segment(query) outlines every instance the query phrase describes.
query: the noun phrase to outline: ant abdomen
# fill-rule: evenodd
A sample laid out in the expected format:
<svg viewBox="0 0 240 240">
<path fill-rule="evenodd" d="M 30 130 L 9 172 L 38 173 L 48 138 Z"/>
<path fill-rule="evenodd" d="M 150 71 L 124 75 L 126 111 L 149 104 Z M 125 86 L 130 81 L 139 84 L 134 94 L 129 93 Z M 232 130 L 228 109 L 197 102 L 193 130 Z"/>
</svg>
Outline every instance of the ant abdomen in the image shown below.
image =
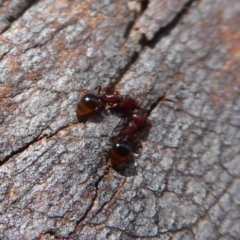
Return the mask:
<svg viewBox="0 0 240 240">
<path fill-rule="evenodd" d="M 112 165 L 121 164 L 119 163 L 125 162 L 130 153 L 130 148 L 125 144 L 120 142 L 116 142 L 110 151 L 110 158 Z"/>
<path fill-rule="evenodd" d="M 88 93 L 84 95 L 79 103 L 78 103 L 76 111 L 78 117 L 82 117 L 87 115 L 95 111 L 100 105 L 99 99 L 97 95 L 90 93 Z"/>
</svg>

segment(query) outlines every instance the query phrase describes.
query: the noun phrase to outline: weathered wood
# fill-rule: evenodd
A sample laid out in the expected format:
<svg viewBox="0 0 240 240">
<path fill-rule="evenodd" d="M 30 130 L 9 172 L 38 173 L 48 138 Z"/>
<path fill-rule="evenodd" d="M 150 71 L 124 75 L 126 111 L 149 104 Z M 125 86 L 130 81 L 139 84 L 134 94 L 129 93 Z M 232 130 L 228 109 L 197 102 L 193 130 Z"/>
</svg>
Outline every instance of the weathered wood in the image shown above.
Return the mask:
<svg viewBox="0 0 240 240">
<path fill-rule="evenodd" d="M 16 1 L 11 2 L 5 1 L 0 6 L 0 135 L 0 239 L 201 239 L 236 239 L 240 236 L 239 221 L 240 197 L 240 120 L 239 116 L 240 108 L 240 47 L 240 4 L 238 0 L 166 1 L 106 1 L 91 0 L 85 1 L 58 0 Z M 107 169 L 107 153 L 111 145 L 111 139 L 122 120 L 116 115 L 112 115 L 104 112 L 84 123 L 78 123 L 75 110 L 83 89 L 93 89 L 99 85 L 117 90 L 120 94 L 128 94 L 138 100 L 141 106 L 148 109 L 152 127 L 142 138 L 140 147 L 135 154 L 135 166 L 129 166 L 123 173 Z"/>
</svg>

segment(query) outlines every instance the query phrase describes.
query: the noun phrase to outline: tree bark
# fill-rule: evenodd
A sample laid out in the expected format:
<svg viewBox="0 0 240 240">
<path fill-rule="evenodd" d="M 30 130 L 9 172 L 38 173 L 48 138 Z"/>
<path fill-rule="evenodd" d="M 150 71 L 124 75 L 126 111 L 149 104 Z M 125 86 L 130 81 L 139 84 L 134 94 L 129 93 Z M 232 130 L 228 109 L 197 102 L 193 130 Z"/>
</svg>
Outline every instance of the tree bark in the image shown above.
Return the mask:
<svg viewBox="0 0 240 240">
<path fill-rule="evenodd" d="M 90 0 L 85 1 L 59 0 L 47 0 L 31 1 L 16 0 L 0 2 L 0 190 L 0 239 L 173 239 L 237 239 L 240 235 L 239 221 L 240 205 L 240 66 L 240 3 L 236 0 L 213 0 L 191 1 L 181 0 L 118 1 Z M 109 168 L 108 152 L 112 144 L 112 140 L 123 121 L 121 116 L 104 111 L 99 112 L 83 123 L 78 121 L 75 110 L 84 90 L 90 91 L 101 85 L 104 91 L 117 91 L 121 94 L 127 94 L 137 100 L 140 106 L 148 110 L 151 128 L 146 127 L 138 137 L 139 143 L 133 154 L 134 163 L 127 161 L 122 169 Z"/>
</svg>

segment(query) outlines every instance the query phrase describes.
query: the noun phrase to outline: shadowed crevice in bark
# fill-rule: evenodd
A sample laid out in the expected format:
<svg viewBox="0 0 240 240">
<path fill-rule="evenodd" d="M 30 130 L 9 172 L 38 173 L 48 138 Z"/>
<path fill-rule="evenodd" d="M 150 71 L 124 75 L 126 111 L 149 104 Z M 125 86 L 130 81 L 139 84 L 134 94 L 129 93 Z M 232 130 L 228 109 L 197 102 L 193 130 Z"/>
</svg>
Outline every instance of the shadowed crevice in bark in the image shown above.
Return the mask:
<svg viewBox="0 0 240 240">
<path fill-rule="evenodd" d="M 105 172 L 105 173 L 100 176 L 99 177 L 94 184 L 95 192 L 95 193 L 90 205 L 81 218 L 77 221 L 76 222 L 76 226 L 73 232 L 72 230 L 72 233 L 74 233 L 76 228 L 85 220 L 91 211 L 98 197 L 99 185 L 102 180 L 108 173 L 108 171 Z M 71 234 L 70 235 L 71 237 Z"/>
<path fill-rule="evenodd" d="M 154 48 L 157 43 L 163 38 L 169 35 L 171 32 L 178 24 L 184 16 L 186 13 L 187 15 L 190 10 L 191 6 L 196 0 L 189 0 L 183 7 L 181 11 L 175 16 L 171 22 L 170 22 L 165 26 L 159 29 L 151 40 L 147 40 L 147 39 L 144 35 L 140 43 L 142 46 L 143 47 L 147 47 Z"/>
<path fill-rule="evenodd" d="M 127 65 L 122 69 L 119 70 L 118 77 L 114 80 L 111 83 L 108 87 L 109 92 L 115 91 L 114 90 L 116 85 L 120 82 L 123 77 L 129 70 L 138 60 L 140 55 L 146 46 L 147 47 L 154 48 L 155 44 L 157 44 L 164 37 L 168 36 L 172 30 L 176 27 L 186 13 L 187 14 L 190 10 L 192 3 L 196 1 L 194 0 L 189 0 L 183 7 L 181 11 L 175 16 L 173 20 L 164 27 L 159 29 L 159 30 L 154 36 L 151 40 L 147 40 L 146 36 L 143 34 L 141 38 L 139 43 L 141 46 L 141 50 L 139 51 L 135 51 Z M 132 22 L 131 22 L 127 29 L 125 35 L 123 36 L 128 37 L 131 31 L 134 27 L 136 20 Z M 145 0 L 142 4 L 142 13 L 145 11 L 149 2 Z M 161 100 L 161 96 L 159 99 Z"/>
<path fill-rule="evenodd" d="M 0 166 L 4 165 L 7 161 L 16 155 L 17 155 L 21 153 L 28 149 L 30 146 L 43 138 L 45 137 L 43 137 L 39 138 L 41 134 L 39 136 L 35 138 L 31 141 L 22 147 L 20 148 L 15 151 L 13 151 L 1 161 L 0 162 Z"/>
<path fill-rule="evenodd" d="M 47 136 L 48 135 L 42 135 L 42 132 L 46 129 L 42 130 L 42 131 L 38 136 L 31 141 L 27 143 L 22 147 L 18 149 L 15 151 L 13 151 L 1 161 L 0 162 L 0 166 L 4 165 L 4 163 L 5 163 L 10 159 L 16 155 L 17 155 L 23 152 L 28 149 L 31 145 L 36 143 L 40 141 L 45 138 L 50 139 L 50 138 L 55 136 L 56 135 L 61 131 L 66 129 L 70 127 L 68 126 L 75 125 L 73 124 L 69 124 L 71 125 L 64 126 L 58 129 L 57 131 L 52 134 Z M 76 123 L 74 124 L 79 124 L 77 123 Z"/>
<path fill-rule="evenodd" d="M 121 80 L 122 78 L 131 67 L 138 59 L 140 52 L 135 51 L 132 56 L 130 60 L 126 65 L 124 68 L 119 70 L 118 77 L 110 83 L 108 87 L 107 88 L 107 94 L 109 91 L 109 93 L 114 91 L 116 86 Z"/>
<path fill-rule="evenodd" d="M 134 20 L 130 22 L 129 23 L 126 29 L 126 32 L 124 34 L 124 38 L 128 38 L 135 24 L 138 19 L 144 12 L 147 9 L 149 2 L 148 0 L 145 0 L 141 2 L 141 8 L 140 12 L 135 14 Z"/>
<path fill-rule="evenodd" d="M 11 24 L 23 15 L 27 9 L 31 8 L 30 7 L 40 1 L 38 0 L 12 0 L 9 5 L 7 10 L 8 10 L 5 14 L 5 18 L 8 23 L 5 27 L 0 33 L 2 34 L 3 33 L 12 26 L 11 25 Z"/>
<path fill-rule="evenodd" d="M 3 54 L 2 55 L 0 58 L 0 62 L 1 61 L 3 60 L 6 55 L 7 57 L 7 54 L 12 50 L 10 49 Z"/>
</svg>

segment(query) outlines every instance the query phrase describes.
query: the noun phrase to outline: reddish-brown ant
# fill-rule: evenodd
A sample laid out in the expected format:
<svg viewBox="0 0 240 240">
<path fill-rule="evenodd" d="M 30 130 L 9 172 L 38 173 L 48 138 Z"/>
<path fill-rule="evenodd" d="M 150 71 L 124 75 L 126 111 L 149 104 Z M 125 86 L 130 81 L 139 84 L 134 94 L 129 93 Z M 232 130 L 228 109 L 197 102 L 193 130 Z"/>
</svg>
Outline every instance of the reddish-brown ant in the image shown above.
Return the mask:
<svg viewBox="0 0 240 240">
<path fill-rule="evenodd" d="M 116 165 L 126 161 L 126 160 L 130 153 L 130 149 L 129 145 L 131 140 L 136 136 L 140 129 L 145 125 L 147 116 L 147 111 L 144 109 L 140 109 L 136 101 L 128 95 L 121 95 L 115 92 L 112 94 L 100 94 L 101 87 L 97 87 L 98 91 L 98 94 L 90 93 L 85 94 L 82 98 L 77 107 L 76 111 L 77 115 L 80 119 L 87 117 L 92 113 L 102 108 L 110 107 L 111 108 L 115 108 L 124 111 L 125 114 L 126 112 L 129 120 L 125 126 L 123 126 L 121 131 L 119 135 L 118 134 L 118 139 L 110 151 L 110 159 L 112 165 Z"/>
<path fill-rule="evenodd" d="M 134 111 L 132 115 L 132 119 L 123 127 L 118 137 L 118 140 L 110 151 L 110 158 L 112 165 L 120 164 L 126 160 L 130 153 L 129 142 L 135 137 L 139 131 L 145 124 L 146 122 L 147 112 L 145 109 L 141 109 L 139 108 Z"/>
<path fill-rule="evenodd" d="M 137 103 L 134 99 L 127 95 L 120 95 L 116 92 L 112 94 L 100 94 L 101 88 L 102 87 L 97 87 L 98 89 L 98 94 L 90 93 L 85 94 L 80 101 L 77 106 L 76 112 L 78 117 L 80 118 L 85 117 L 89 115 L 95 111 L 103 107 L 109 106 L 111 108 L 118 108 L 122 110 L 128 111 L 132 111 L 137 108 L 138 108 L 138 104 Z"/>
</svg>

